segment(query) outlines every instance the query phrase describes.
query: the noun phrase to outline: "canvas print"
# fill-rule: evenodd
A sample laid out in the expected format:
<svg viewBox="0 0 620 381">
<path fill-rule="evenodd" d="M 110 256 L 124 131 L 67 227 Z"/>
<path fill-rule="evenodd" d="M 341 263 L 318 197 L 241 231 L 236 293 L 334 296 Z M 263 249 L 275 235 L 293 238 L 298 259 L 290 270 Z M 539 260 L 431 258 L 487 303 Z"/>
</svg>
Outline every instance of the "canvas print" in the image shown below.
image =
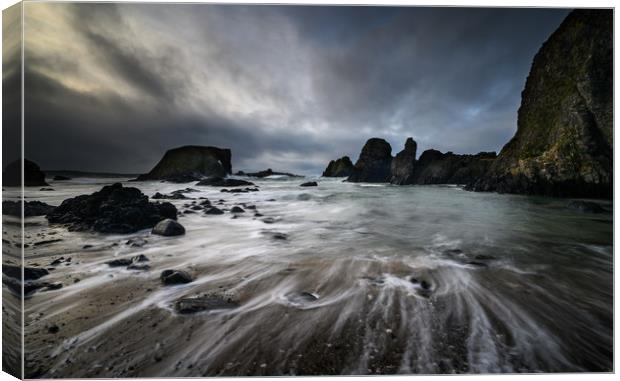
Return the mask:
<svg viewBox="0 0 620 381">
<path fill-rule="evenodd" d="M 253 5 L 231 4 L 22 2 L 3 11 L 2 292 L 3 370 L 19 378 L 89 378 L 613 372 L 613 9 Z"/>
</svg>

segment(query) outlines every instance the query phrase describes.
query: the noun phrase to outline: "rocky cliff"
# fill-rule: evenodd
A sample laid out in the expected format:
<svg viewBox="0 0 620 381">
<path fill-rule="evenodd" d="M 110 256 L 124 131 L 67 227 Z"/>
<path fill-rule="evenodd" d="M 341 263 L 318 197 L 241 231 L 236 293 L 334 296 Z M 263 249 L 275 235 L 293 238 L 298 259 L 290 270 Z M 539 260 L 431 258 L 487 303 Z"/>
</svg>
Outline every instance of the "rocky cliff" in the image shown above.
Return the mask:
<svg viewBox="0 0 620 381">
<path fill-rule="evenodd" d="M 362 149 L 358 160 L 355 164 L 352 174 L 348 177 L 347 181 L 356 182 L 384 183 L 389 181 L 391 177 L 391 164 L 392 160 L 391 151 L 391 147 L 389 143 L 383 139 L 375 138 L 371 138 L 366 143 Z"/>
<path fill-rule="evenodd" d="M 416 159 L 417 143 L 411 138 L 407 138 L 404 149 L 396 155 L 391 164 L 391 177 L 390 182 L 393 184 L 400 185 L 413 184 L 413 176 Z"/>
<path fill-rule="evenodd" d="M 344 156 L 338 159 L 330 161 L 327 167 L 321 176 L 326 177 L 347 177 L 351 175 L 353 171 L 354 166 L 352 162 L 348 156 Z"/>
<path fill-rule="evenodd" d="M 160 161 L 148 174 L 140 175 L 137 180 L 164 180 L 185 177 L 197 180 L 203 177 L 212 177 L 210 176 L 224 177 L 232 173 L 231 162 L 231 151 L 228 149 L 223 149 L 215 147 L 199 146 L 184 146 L 167 151 Z"/>
<path fill-rule="evenodd" d="M 579 197 L 613 197 L 613 10 L 587 10 L 583 9 L 571 12 L 559 27 L 543 45 L 535 57 L 522 96 L 522 100 L 518 115 L 518 128 L 516 134 L 505 146 L 487 174 L 467 187 L 472 190 Z"/>
</svg>

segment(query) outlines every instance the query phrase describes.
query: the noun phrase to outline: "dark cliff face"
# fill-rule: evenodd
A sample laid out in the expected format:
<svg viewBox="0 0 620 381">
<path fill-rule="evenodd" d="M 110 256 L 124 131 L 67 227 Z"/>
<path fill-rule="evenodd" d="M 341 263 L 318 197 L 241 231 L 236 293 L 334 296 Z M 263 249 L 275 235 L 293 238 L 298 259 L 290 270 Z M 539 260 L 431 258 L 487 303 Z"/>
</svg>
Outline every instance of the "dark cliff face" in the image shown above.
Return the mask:
<svg viewBox="0 0 620 381">
<path fill-rule="evenodd" d="M 613 167 L 613 10 L 576 10 L 570 13 L 558 29 L 543 45 L 535 57 L 522 96 L 522 101 L 518 114 L 518 129 L 516 134 L 503 149 L 486 176 L 470 184 L 469 188 L 474 190 L 576 197 L 612 197 Z"/>
<path fill-rule="evenodd" d="M 321 176 L 325 177 L 347 177 L 351 175 L 353 171 L 354 166 L 349 157 L 344 155 L 342 158 L 335 160 L 331 160 L 326 169 Z"/>
<path fill-rule="evenodd" d="M 24 159 L 23 162 L 24 182 L 24 186 L 45 186 L 50 185 L 45 182 L 45 174 L 40 169 L 38 165 L 30 160 Z M 17 160 L 7 165 L 3 172 L 3 186 L 21 186 L 21 173 L 22 169 L 20 160 Z"/>
<path fill-rule="evenodd" d="M 391 147 L 389 143 L 383 139 L 376 138 L 372 138 L 367 141 L 362 150 L 358 160 L 355 165 L 352 173 L 349 177 L 347 181 L 354 182 L 361 182 L 382 183 L 389 182 L 391 175 L 391 164 L 392 160 L 391 151 Z"/>
<path fill-rule="evenodd" d="M 392 184 L 401 185 L 413 184 L 413 176 L 416 159 L 417 144 L 411 137 L 406 140 L 404 151 L 399 152 L 393 160 L 391 166 L 391 177 L 390 181 Z"/>
<path fill-rule="evenodd" d="M 231 162 L 231 151 L 228 149 L 221 149 L 216 147 L 196 146 L 184 146 L 167 151 L 164 156 L 160 161 L 148 174 L 142 175 L 137 179 L 142 180 L 146 180 L 165 179 L 172 176 L 177 176 L 183 174 L 189 174 L 195 176 L 213 176 L 224 177 L 232 173 Z"/>
<path fill-rule="evenodd" d="M 484 152 L 474 155 L 459 155 L 449 152 L 444 154 L 439 151 L 431 150 L 424 151 L 415 165 L 412 177 L 412 183 L 417 184 L 468 184 L 475 181 L 483 176 L 489 170 L 497 155 L 493 152 Z"/>
</svg>

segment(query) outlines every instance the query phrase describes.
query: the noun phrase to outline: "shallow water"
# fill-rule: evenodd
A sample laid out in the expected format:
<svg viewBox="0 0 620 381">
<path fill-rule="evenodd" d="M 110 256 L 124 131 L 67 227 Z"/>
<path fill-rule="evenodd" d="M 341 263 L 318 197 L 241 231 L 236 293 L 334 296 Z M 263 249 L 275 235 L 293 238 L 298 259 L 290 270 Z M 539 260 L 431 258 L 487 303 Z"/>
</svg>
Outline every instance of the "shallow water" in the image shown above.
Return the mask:
<svg viewBox="0 0 620 381">
<path fill-rule="evenodd" d="M 148 230 L 127 236 L 68 232 L 63 227 L 49 227 L 43 217 L 27 218 L 26 243 L 55 238 L 63 241 L 26 248 L 26 263 L 44 266 L 57 256 L 73 256 L 73 262 L 53 270 L 46 280 L 63 282 L 61 290 L 40 292 L 25 301 L 27 374 L 36 377 L 71 377 L 421 373 L 555 372 L 612 371 L 613 288 L 612 203 L 603 203 L 610 213 L 586 214 L 566 209 L 567 200 L 535 197 L 468 192 L 454 186 L 398 186 L 342 183 L 342 179 L 318 179 L 319 187 L 301 188 L 302 179 L 277 178 L 254 181 L 262 191 L 244 194 L 221 193 L 218 188 L 156 182 L 128 182 L 150 196 L 190 187 L 201 191 L 186 196 L 225 200 L 224 209 L 240 203 L 253 204 L 264 217 L 254 217 L 251 209 L 234 220 L 229 212 L 216 216 L 199 213 L 179 217 L 187 232 L 183 237 L 152 237 Z M 28 192 L 27 197 L 57 205 L 66 198 L 95 191 L 112 180 L 81 179 L 52 183 L 55 192 Z M 204 293 L 223 296 L 237 302 L 239 307 L 184 315 L 177 314 L 172 306 L 177 299 Z M 138 272 L 106 266 L 106 260 L 140 254 L 150 258 L 151 271 Z M 164 287 L 159 282 L 160 272 L 171 267 L 189 271 L 196 279 L 187 285 Z M 124 245 L 129 237 L 145 237 L 149 242 L 141 248 Z M 59 334 L 46 333 L 51 324 L 61 325 Z M 173 200 L 181 211 L 187 200 Z M 274 239 L 274 233 L 283 233 L 287 239 Z"/>
</svg>

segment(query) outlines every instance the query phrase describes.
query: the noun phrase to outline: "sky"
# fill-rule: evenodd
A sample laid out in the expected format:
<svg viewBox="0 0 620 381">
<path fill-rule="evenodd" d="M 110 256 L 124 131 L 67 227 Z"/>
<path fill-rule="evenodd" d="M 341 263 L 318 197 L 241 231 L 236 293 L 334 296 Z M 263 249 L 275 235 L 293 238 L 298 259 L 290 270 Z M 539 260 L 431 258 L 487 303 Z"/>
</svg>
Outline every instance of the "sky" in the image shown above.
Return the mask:
<svg viewBox="0 0 620 381">
<path fill-rule="evenodd" d="M 521 93 L 535 53 L 568 13 L 566 9 L 487 9 L 392 7 L 257 6 L 181 4 L 115 4 L 25 3 L 25 156 L 44 168 L 126 173 L 147 173 L 168 149 L 184 145 L 205 145 L 231 149 L 233 171 L 271 168 L 304 174 L 320 174 L 331 160 L 347 154 L 355 162 L 365 141 L 372 137 L 384 138 L 392 145 L 393 156 L 402 149 L 407 136 L 418 141 L 418 154 L 429 148 L 466 154 L 499 150 L 515 134 Z"/>
</svg>

